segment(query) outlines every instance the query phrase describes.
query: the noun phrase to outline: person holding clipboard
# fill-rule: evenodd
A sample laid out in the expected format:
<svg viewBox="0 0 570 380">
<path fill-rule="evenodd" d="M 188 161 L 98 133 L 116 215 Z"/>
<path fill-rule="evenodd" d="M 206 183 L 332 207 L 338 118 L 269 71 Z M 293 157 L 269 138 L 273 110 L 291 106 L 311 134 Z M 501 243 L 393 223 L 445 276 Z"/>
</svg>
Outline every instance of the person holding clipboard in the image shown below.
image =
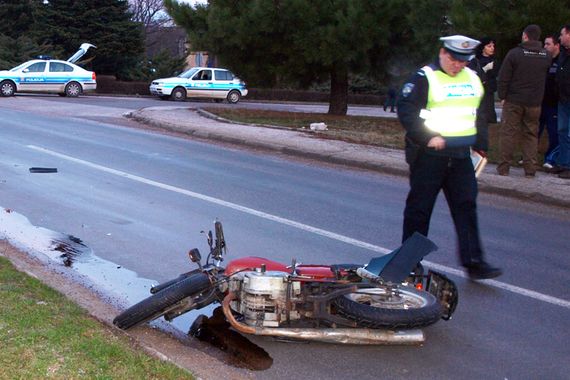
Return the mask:
<svg viewBox="0 0 570 380">
<path fill-rule="evenodd" d="M 466 67 L 480 41 L 459 35 L 440 38 L 442 42 L 436 61 L 420 69 L 402 88 L 398 105 L 398 117 L 406 132 L 406 160 L 410 168 L 410 188 L 404 212 L 403 242 L 416 231 L 427 236 L 432 212 L 439 192 L 443 190 L 449 206 L 457 234 L 460 260 L 468 275 L 473 280 L 493 278 L 502 274 L 502 270 L 489 264 L 485 259 L 479 235 L 476 200 L 477 196 L 477 184 L 470 148 L 477 150 L 476 112 L 484 93 L 482 84 L 476 73 Z"/>
</svg>

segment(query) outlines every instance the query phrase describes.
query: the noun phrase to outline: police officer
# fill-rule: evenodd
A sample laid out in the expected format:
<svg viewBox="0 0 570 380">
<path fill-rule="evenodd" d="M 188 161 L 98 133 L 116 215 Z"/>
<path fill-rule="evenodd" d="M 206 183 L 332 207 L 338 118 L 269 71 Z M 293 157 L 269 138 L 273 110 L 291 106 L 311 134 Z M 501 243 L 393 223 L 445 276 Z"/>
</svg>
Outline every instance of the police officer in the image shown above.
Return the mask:
<svg viewBox="0 0 570 380">
<path fill-rule="evenodd" d="M 472 280 L 493 278 L 502 274 L 501 269 L 493 267 L 485 261 L 479 235 L 476 207 L 477 185 L 473 166 L 470 156 L 470 147 L 477 149 L 476 111 L 483 95 L 483 87 L 476 73 L 465 67 L 472 58 L 479 41 L 460 35 L 439 38 L 443 44 L 439 51 L 438 59 L 433 63 L 420 69 L 402 88 L 398 108 L 398 118 L 406 130 L 406 160 L 410 168 L 410 188 L 404 213 L 403 241 L 417 231 L 427 236 L 432 212 L 438 193 L 442 189 L 447 200 L 458 237 L 460 260 Z"/>
</svg>

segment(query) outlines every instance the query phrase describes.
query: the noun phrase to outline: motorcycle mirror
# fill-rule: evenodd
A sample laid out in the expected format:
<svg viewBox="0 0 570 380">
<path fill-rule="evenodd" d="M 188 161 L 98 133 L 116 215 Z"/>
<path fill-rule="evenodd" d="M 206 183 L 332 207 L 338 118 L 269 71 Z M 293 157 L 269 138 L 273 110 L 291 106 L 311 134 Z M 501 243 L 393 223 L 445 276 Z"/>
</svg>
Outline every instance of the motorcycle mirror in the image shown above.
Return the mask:
<svg viewBox="0 0 570 380">
<path fill-rule="evenodd" d="M 222 224 L 220 221 L 216 221 L 215 224 L 216 247 L 221 255 L 222 251 L 223 250 L 225 254 L 226 247 Z"/>
<path fill-rule="evenodd" d="M 199 263 L 200 263 L 201 259 L 201 255 L 198 249 L 196 248 L 192 249 L 191 249 L 188 254 L 192 262 Z"/>
</svg>

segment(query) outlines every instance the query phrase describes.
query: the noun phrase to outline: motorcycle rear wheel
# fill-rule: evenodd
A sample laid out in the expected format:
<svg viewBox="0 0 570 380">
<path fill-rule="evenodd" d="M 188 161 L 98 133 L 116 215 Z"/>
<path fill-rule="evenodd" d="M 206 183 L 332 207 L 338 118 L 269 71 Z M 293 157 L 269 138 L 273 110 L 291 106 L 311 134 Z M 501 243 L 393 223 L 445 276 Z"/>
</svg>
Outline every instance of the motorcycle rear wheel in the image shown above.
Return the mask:
<svg viewBox="0 0 570 380">
<path fill-rule="evenodd" d="M 430 325 L 438 321 L 442 315 L 442 307 L 433 295 L 425 291 L 419 291 L 412 287 L 399 287 L 394 295 L 390 289 L 383 287 L 376 288 L 366 288 L 339 297 L 333 300 L 333 304 L 336 306 L 338 314 L 357 323 L 360 327 L 397 329 L 404 328 L 418 328 Z"/>
<path fill-rule="evenodd" d="M 132 306 L 121 313 L 113 320 L 113 324 L 122 329 L 128 329 L 148 321 L 156 319 L 162 316 L 168 312 L 170 308 L 185 298 L 190 297 L 194 298 L 211 287 L 211 284 L 207 275 L 203 273 L 196 273 L 179 281 Z"/>
</svg>

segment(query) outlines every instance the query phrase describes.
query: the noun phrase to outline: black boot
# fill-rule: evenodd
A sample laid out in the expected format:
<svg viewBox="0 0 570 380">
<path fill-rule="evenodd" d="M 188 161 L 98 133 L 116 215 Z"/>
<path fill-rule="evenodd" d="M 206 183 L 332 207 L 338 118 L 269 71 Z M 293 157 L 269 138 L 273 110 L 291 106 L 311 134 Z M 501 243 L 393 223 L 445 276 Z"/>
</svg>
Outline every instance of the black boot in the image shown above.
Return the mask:
<svg viewBox="0 0 570 380">
<path fill-rule="evenodd" d="M 469 276 L 471 280 L 480 280 L 494 278 L 500 276 L 502 273 L 502 269 L 494 267 L 482 260 L 480 261 L 474 261 L 467 265 L 465 267 Z"/>
</svg>

